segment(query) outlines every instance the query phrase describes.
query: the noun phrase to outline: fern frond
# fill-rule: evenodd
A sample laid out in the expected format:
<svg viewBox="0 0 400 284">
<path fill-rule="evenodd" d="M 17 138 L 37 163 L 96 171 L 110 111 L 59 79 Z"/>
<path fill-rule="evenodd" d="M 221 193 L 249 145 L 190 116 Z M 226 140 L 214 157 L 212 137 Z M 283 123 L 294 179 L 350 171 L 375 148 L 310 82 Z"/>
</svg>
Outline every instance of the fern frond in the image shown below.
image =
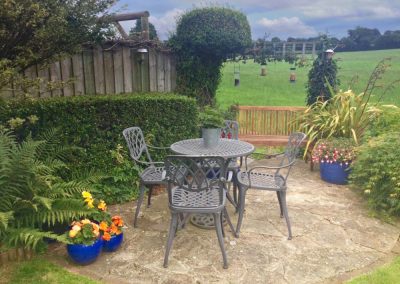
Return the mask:
<svg viewBox="0 0 400 284">
<path fill-rule="evenodd" d="M 8 225 L 8 224 L 13 217 L 13 212 L 11 211 L 7 212 L 0 212 L 0 231 L 5 230 L 7 229 Z"/>
</svg>

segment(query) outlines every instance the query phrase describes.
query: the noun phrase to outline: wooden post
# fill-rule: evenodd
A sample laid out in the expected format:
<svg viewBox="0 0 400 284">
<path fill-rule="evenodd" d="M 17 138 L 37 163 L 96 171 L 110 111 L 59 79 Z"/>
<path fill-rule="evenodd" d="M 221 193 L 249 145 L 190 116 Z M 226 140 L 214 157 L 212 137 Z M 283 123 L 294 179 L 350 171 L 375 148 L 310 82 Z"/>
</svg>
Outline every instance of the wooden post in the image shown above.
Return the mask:
<svg viewBox="0 0 400 284">
<path fill-rule="evenodd" d="M 129 93 L 133 91 L 132 84 L 132 69 L 131 54 L 131 50 L 129 47 L 125 47 L 125 45 L 122 49 L 123 55 L 123 63 L 124 83 L 124 91 L 125 93 Z"/>
<path fill-rule="evenodd" d="M 149 40 L 149 27 L 148 16 L 144 16 L 142 17 L 141 18 L 142 35 L 143 40 Z"/>
<path fill-rule="evenodd" d="M 312 47 L 312 55 L 315 55 L 316 51 L 316 44 L 317 43 L 313 42 Z"/>
<path fill-rule="evenodd" d="M 105 83 L 104 68 L 103 51 L 101 47 L 97 47 L 94 51 L 93 56 L 94 69 L 95 83 L 95 88 L 96 94 L 105 94 Z"/>
<path fill-rule="evenodd" d="M 123 62 L 123 58 L 122 49 L 123 48 L 119 47 L 115 49 L 114 58 L 113 56 L 114 62 L 115 90 L 116 95 L 124 92 L 124 81 Z"/>
</svg>

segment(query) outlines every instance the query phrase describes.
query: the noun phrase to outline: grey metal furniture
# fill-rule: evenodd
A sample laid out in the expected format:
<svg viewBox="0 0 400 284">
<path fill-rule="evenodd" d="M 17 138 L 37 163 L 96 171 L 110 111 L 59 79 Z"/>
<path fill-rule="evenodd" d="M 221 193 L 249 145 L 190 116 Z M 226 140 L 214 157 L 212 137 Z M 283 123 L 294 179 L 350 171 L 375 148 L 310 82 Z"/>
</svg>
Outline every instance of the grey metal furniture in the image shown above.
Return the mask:
<svg viewBox="0 0 400 284">
<path fill-rule="evenodd" d="M 191 139 L 179 141 L 171 145 L 171 150 L 177 154 L 186 155 L 195 155 L 216 156 L 223 157 L 226 161 L 228 166 L 232 159 L 244 156 L 250 155 L 255 149 L 253 145 L 247 142 L 233 139 L 221 138 L 217 146 L 213 148 L 206 148 L 201 137 L 196 139 Z M 196 225 L 200 227 L 207 228 L 211 227 L 214 223 L 204 214 L 202 219 L 200 215 L 194 215 L 191 221 Z M 237 202 L 228 195 L 229 200 L 237 209 Z"/>
<path fill-rule="evenodd" d="M 227 175 L 232 176 L 231 180 L 228 180 L 229 182 L 228 190 L 229 192 L 231 181 L 233 185 L 233 196 L 234 204 L 237 210 L 238 210 L 238 200 L 236 175 L 240 170 L 242 163 L 243 157 L 242 157 L 234 159 L 231 160 L 228 166 L 228 171 L 231 173 Z M 237 121 L 229 120 L 225 120 L 225 124 L 223 128 L 221 128 L 221 138 L 233 139 L 238 140 L 239 138 L 239 124 Z"/>
<path fill-rule="evenodd" d="M 281 217 L 285 217 L 288 229 L 288 239 L 290 240 L 292 237 L 291 227 L 286 202 L 286 194 L 287 186 L 286 182 L 291 169 L 296 160 L 296 157 L 299 151 L 299 147 L 306 137 L 305 133 L 294 133 L 289 136 L 287 147 L 282 154 L 282 158 L 278 166 L 264 166 L 254 167 L 251 169 L 244 172 L 240 172 L 237 174 L 237 178 L 239 189 L 239 216 L 236 231 L 236 235 L 239 236 L 243 218 L 245 206 L 245 199 L 246 193 L 249 188 L 272 191 L 276 191 L 280 209 Z M 286 169 L 286 173 L 282 173 L 283 169 Z M 265 171 L 255 171 L 263 169 Z"/>
<path fill-rule="evenodd" d="M 146 144 L 142 130 L 138 127 L 131 127 L 123 130 L 123 135 L 127 143 L 129 150 L 131 158 L 138 164 L 146 166 L 146 168 L 141 172 L 140 177 L 139 196 L 136 209 L 134 220 L 134 227 L 137 227 L 137 221 L 140 210 L 144 197 L 146 186 L 149 187 L 148 200 L 148 207 L 151 203 L 152 187 L 159 184 L 165 184 L 162 174 L 164 170 L 164 162 L 154 162 L 151 158 L 151 156 L 149 152 L 149 148 L 156 149 L 169 149 L 169 147 L 157 147 L 151 146 Z"/>
<path fill-rule="evenodd" d="M 234 233 L 235 231 L 230 221 L 225 207 L 226 199 L 226 163 L 224 159 L 220 157 L 180 156 L 168 156 L 165 161 L 166 179 L 167 183 L 169 206 L 171 213 L 171 220 L 164 261 L 164 267 L 168 267 L 168 259 L 172 244 L 178 228 L 181 222 L 186 222 L 187 216 L 192 213 L 208 213 L 214 216 L 214 221 L 218 239 L 223 258 L 224 268 L 228 267 L 227 257 L 224 246 L 224 234 L 222 222 L 224 216 Z"/>
</svg>

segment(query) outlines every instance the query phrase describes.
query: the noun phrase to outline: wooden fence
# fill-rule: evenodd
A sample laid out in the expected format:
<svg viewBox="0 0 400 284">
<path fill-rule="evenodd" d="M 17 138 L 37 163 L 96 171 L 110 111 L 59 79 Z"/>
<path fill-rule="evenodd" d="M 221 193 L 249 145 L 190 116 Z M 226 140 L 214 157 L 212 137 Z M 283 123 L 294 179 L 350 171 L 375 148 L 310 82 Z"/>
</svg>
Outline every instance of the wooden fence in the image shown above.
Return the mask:
<svg viewBox="0 0 400 284">
<path fill-rule="evenodd" d="M 298 130 L 299 124 L 297 120 L 301 114 L 305 109 L 305 107 L 269 106 L 238 106 L 237 110 L 238 110 L 237 118 L 240 128 L 239 134 L 244 135 L 267 135 L 288 136 L 290 133 Z"/>
<path fill-rule="evenodd" d="M 86 94 L 113 94 L 135 92 L 170 92 L 174 90 L 176 85 L 176 78 L 175 59 L 171 53 L 151 49 L 146 53 L 139 53 L 136 49 L 120 45 L 113 48 L 104 49 L 100 47 L 86 49 L 81 53 L 66 59 L 54 62 L 44 69 L 39 66 L 33 66 L 25 71 L 25 75 L 29 78 L 33 79 L 38 77 L 43 78 L 39 91 L 32 91 L 32 96 L 41 97 L 74 96 Z M 61 81 L 73 81 L 60 88 L 48 89 L 49 82 L 59 82 Z M 10 97 L 16 96 L 20 91 L 8 87 L 8 90 L 2 90 L 3 95 Z"/>
</svg>

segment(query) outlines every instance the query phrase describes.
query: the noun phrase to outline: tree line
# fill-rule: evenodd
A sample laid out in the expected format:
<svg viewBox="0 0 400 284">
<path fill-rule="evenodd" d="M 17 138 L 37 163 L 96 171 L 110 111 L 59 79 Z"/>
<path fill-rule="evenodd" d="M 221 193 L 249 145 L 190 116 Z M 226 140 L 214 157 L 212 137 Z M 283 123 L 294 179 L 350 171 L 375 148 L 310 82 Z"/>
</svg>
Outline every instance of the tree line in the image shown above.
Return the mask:
<svg viewBox="0 0 400 284">
<path fill-rule="evenodd" d="M 400 48 L 400 30 L 393 30 L 395 31 L 387 30 L 383 34 L 376 28 L 369 28 L 358 26 L 356 28 L 348 30 L 348 35 L 340 39 L 336 37 L 329 37 L 330 47 L 334 47 L 337 46 L 336 51 L 363 51 L 367 50 L 390 49 Z M 321 40 L 321 36 L 316 36 L 318 37 L 300 38 L 288 37 L 286 41 L 289 42 L 301 41 L 305 42 L 309 41 L 310 42 L 314 41 L 318 42 Z M 273 43 L 278 43 L 282 41 L 279 37 L 274 37 L 269 41 L 266 42 Z M 264 45 L 264 39 L 259 39 L 255 41 L 255 46 L 260 46 Z"/>
</svg>

